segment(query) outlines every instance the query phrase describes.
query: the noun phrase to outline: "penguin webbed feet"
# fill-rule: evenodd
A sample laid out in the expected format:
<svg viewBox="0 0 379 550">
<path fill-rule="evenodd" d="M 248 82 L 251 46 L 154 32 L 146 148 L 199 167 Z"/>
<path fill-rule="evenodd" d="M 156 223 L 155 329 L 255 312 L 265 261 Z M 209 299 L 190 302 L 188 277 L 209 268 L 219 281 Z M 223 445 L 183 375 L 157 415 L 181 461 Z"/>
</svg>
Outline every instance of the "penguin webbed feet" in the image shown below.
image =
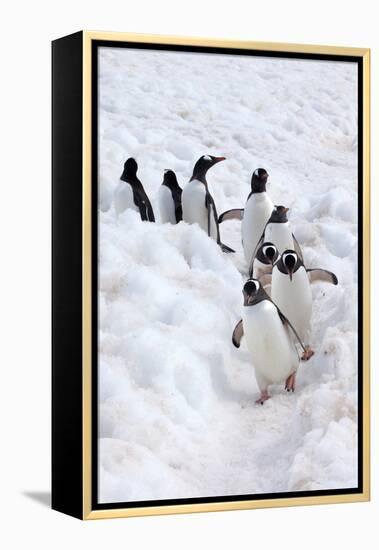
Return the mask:
<svg viewBox="0 0 379 550">
<path fill-rule="evenodd" d="M 263 405 L 265 402 L 266 401 L 271 398 L 267 390 L 262 392 L 259 398 L 255 401 L 255 404 L 259 405 Z"/>
<path fill-rule="evenodd" d="M 288 392 L 293 392 L 295 391 L 296 379 L 296 373 L 293 373 L 286 379 L 285 384 L 285 390 Z"/>
<path fill-rule="evenodd" d="M 310 346 L 306 346 L 304 351 L 301 357 L 301 361 L 306 362 L 304 361 L 308 361 L 315 353 L 314 350 L 311 349 Z"/>
</svg>

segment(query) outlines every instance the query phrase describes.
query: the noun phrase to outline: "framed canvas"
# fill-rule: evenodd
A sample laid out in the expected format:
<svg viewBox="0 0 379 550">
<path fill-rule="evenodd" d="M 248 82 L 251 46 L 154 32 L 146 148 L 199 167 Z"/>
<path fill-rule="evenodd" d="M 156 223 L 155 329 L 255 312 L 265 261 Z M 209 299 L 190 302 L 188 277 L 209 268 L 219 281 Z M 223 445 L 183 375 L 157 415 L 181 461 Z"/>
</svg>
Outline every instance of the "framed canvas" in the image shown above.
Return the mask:
<svg viewBox="0 0 379 550">
<path fill-rule="evenodd" d="M 52 42 L 53 119 L 53 293 L 52 508 L 82 519 L 362 501 L 369 497 L 369 50 L 360 48 L 245 42 L 82 31 Z"/>
</svg>

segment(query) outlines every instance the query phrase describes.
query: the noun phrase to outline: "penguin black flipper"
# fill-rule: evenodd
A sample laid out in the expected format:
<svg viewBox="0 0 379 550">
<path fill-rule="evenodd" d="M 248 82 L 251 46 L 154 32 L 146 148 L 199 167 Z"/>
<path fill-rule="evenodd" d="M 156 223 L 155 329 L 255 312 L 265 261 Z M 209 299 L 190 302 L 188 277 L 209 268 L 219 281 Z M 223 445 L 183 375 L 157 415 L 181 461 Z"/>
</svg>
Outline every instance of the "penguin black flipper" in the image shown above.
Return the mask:
<svg viewBox="0 0 379 550">
<path fill-rule="evenodd" d="M 306 349 L 304 344 L 300 338 L 296 330 L 292 324 L 288 319 L 280 310 L 277 305 L 273 302 L 272 302 L 275 306 L 278 312 L 278 314 L 283 324 L 284 325 L 288 326 L 291 330 L 297 341 L 301 347 L 304 352 L 306 352 Z"/>
<path fill-rule="evenodd" d="M 262 246 L 264 244 L 264 240 L 265 230 L 264 230 L 256 246 L 251 258 L 248 270 L 249 278 L 251 278 L 253 277 L 253 273 L 254 263 L 257 253 L 261 245 Z"/>
<path fill-rule="evenodd" d="M 294 243 L 294 249 L 298 256 L 300 257 L 301 261 L 302 263 L 303 261 L 303 256 L 301 248 L 298 241 L 297 240 L 293 233 L 292 234 L 292 235 Z"/>
<path fill-rule="evenodd" d="M 235 253 L 235 250 L 221 242 L 220 241 L 219 245 L 224 253 Z"/>
<path fill-rule="evenodd" d="M 155 222 L 155 218 L 152 206 L 145 192 L 145 202 L 147 210 L 147 216 L 149 221 L 151 222 Z"/>
<path fill-rule="evenodd" d="M 134 203 L 139 210 L 142 221 L 148 221 L 155 222 L 155 218 L 153 210 L 149 199 L 143 187 L 141 181 L 137 180 L 139 185 L 132 185 Z"/>
<path fill-rule="evenodd" d="M 178 187 L 177 189 L 172 189 L 171 191 L 174 204 L 175 212 L 176 223 L 178 223 L 183 220 L 182 202 L 181 198 L 182 194 L 182 189 Z"/>
<path fill-rule="evenodd" d="M 241 340 L 244 334 L 243 323 L 242 318 L 237 324 L 234 329 L 233 333 L 232 338 L 233 345 L 237 348 L 239 348 Z"/>
<path fill-rule="evenodd" d="M 338 279 L 336 275 L 332 272 L 324 269 L 315 268 L 313 269 L 306 269 L 309 279 L 310 283 L 316 282 L 317 281 L 321 281 L 330 283 L 334 285 L 338 285 Z"/>
<path fill-rule="evenodd" d="M 183 213 L 181 204 L 175 207 L 175 214 L 176 222 L 179 223 L 183 218 Z"/>
<path fill-rule="evenodd" d="M 218 219 L 218 223 L 220 224 L 225 221 L 233 219 L 240 220 L 244 219 L 243 218 L 244 210 L 243 208 L 239 209 L 234 209 L 228 210 L 224 212 L 220 215 Z"/>
<path fill-rule="evenodd" d="M 222 243 L 220 237 L 220 231 L 218 221 L 218 217 L 216 208 L 214 200 L 212 196 L 207 189 L 206 194 L 205 204 L 207 209 L 208 215 L 208 236 L 210 236 L 211 230 L 211 217 L 213 216 L 217 232 L 217 236 L 216 243 L 220 246 L 222 251 L 226 253 L 235 253 L 235 250 Z"/>
</svg>

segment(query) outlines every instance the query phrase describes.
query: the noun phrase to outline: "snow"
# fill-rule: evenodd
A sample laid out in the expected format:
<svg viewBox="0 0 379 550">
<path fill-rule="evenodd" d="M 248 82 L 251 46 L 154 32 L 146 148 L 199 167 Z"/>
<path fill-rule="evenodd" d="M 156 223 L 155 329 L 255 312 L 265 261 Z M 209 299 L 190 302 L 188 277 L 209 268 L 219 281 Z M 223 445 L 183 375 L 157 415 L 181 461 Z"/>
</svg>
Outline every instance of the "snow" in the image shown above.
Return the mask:
<svg viewBox="0 0 379 550">
<path fill-rule="evenodd" d="M 354 64 L 286 59 L 250 58 L 101 48 L 99 70 L 99 224 L 100 277 L 99 284 L 99 502 L 126 501 L 342 488 L 357 485 L 357 74 Z M 233 348 L 231 337 L 235 325 L 241 317 L 243 284 L 248 275 L 240 241 L 240 221 L 229 221 L 221 225 L 222 242 L 238 250 L 235 255 L 226 255 L 198 226 L 142 223 L 136 212 L 128 210 L 117 221 L 111 200 L 126 158 L 133 155 L 139 163 L 139 175 L 158 215 L 157 193 L 165 169 L 173 168 L 182 187 L 190 178 L 195 161 L 204 154 L 228 157 L 209 171 L 208 182 L 219 212 L 243 206 L 250 189 L 251 173 L 260 166 L 270 173 L 268 192 L 275 203 L 290 206 L 289 219 L 303 249 L 306 265 L 334 271 L 340 285 L 313 284 L 314 308 L 312 342 L 317 354 L 300 368 L 296 393 L 289 395 L 279 385 L 271 388 L 273 398 L 261 406 L 254 405 L 258 390 L 249 353 L 243 340 L 240 349 Z"/>
</svg>

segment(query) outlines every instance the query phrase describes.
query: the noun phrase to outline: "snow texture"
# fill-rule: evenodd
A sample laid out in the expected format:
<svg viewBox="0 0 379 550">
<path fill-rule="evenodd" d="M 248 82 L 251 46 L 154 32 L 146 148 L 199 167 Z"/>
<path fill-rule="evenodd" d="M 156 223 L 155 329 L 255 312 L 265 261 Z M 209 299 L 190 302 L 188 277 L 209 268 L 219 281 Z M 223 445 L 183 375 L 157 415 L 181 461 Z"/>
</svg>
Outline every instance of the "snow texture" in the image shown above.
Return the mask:
<svg viewBox="0 0 379 550">
<path fill-rule="evenodd" d="M 128 50 L 115 48 L 101 48 L 99 68 L 99 257 L 99 502 L 149 500 L 343 488 L 357 486 L 357 67 L 349 63 Z M 314 305 L 312 342 L 317 354 L 299 369 L 297 391 L 289 396 L 279 385 L 271 388 L 273 398 L 260 407 L 254 404 L 258 394 L 252 363 L 244 341 L 238 351 L 232 346 L 231 335 L 242 309 L 242 287 L 247 270 L 240 242 L 240 221 L 221 224 L 221 240 L 238 251 L 235 255 L 226 255 L 198 226 L 143 223 L 135 211 L 125 211 L 117 222 L 111 200 L 126 158 L 133 155 L 139 163 L 139 176 L 158 216 L 157 192 L 166 168 L 174 169 L 181 187 L 189 180 L 195 161 L 204 153 L 228 158 L 210 170 L 207 178 L 219 212 L 244 205 L 250 189 L 251 173 L 258 167 L 266 168 L 270 176 L 269 193 L 274 203 L 287 205 L 293 229 L 303 248 L 306 266 L 330 269 L 338 275 L 339 285 L 313 284 Z"/>
</svg>

